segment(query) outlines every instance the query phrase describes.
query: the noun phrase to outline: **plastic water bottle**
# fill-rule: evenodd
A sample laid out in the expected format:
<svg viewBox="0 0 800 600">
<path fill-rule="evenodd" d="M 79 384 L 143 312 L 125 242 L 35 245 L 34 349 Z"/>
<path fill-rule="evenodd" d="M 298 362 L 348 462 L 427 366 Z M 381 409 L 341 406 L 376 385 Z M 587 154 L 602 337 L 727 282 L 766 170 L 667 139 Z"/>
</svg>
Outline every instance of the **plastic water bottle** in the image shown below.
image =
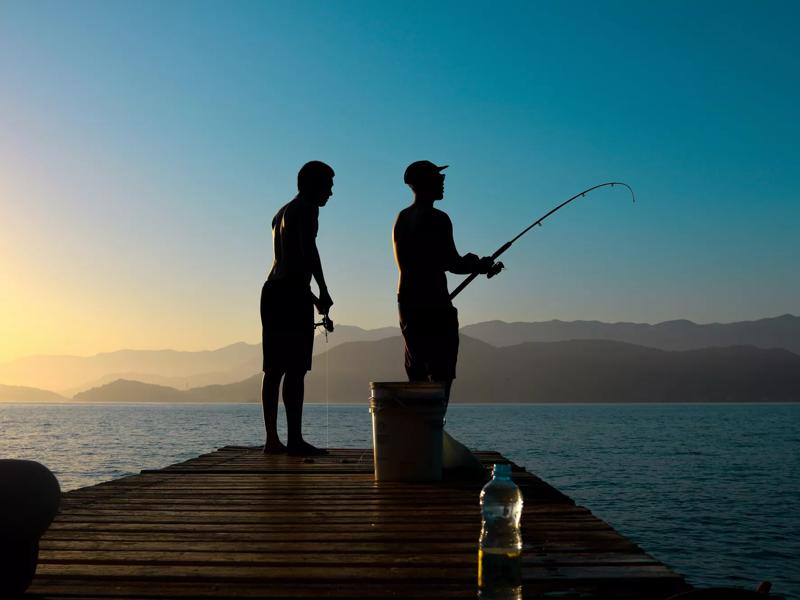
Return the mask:
<svg viewBox="0 0 800 600">
<path fill-rule="evenodd" d="M 508 600 L 522 598 L 521 572 L 522 544 L 520 521 L 523 505 L 522 493 L 511 478 L 511 467 L 507 464 L 495 464 L 493 470 L 493 479 L 481 490 L 480 499 L 482 515 L 482 527 L 479 543 L 478 574 L 479 597 L 483 600 Z"/>
</svg>

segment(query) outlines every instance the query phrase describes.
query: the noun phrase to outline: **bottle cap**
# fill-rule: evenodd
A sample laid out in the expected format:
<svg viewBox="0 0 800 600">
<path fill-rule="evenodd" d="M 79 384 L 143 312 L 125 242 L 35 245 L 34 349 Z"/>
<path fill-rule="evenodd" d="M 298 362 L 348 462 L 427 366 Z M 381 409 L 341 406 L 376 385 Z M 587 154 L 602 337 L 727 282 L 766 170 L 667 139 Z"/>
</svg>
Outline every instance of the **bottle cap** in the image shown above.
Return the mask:
<svg viewBox="0 0 800 600">
<path fill-rule="evenodd" d="M 503 463 L 498 463 L 493 465 L 493 477 L 498 477 L 511 478 L 511 465 Z"/>
</svg>

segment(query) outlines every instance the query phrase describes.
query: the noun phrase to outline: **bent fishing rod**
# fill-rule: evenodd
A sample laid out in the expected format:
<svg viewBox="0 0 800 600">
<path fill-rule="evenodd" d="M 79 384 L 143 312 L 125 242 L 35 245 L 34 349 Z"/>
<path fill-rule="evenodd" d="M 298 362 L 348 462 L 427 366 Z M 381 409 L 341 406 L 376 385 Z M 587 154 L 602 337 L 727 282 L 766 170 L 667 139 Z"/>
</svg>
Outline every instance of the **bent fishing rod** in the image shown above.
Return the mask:
<svg viewBox="0 0 800 600">
<path fill-rule="evenodd" d="M 591 187 L 573 196 L 555 207 L 524 229 L 516 236 L 504 244 L 491 255 L 491 259 L 494 261 L 505 252 L 520 238 L 537 225 L 541 226 L 543 221 L 562 208 L 573 201 L 599 188 L 608 186 L 613 187 L 617 185 L 622 186 L 628 189 L 632 197 L 633 202 L 635 202 L 635 195 L 633 189 L 627 184 L 623 182 L 606 182 Z M 477 277 L 480 273 L 473 273 L 466 277 L 461 283 L 449 296 L 451 300 L 455 297 Z M 495 262 L 486 275 L 490 278 L 498 274 L 505 266 L 500 262 Z"/>
</svg>

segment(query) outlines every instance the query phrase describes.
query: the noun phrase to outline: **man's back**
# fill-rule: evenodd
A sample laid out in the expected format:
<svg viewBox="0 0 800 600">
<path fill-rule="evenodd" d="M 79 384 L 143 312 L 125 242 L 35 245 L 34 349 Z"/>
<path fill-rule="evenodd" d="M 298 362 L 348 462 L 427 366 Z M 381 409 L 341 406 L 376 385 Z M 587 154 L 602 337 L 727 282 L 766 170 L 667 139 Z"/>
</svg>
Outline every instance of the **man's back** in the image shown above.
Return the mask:
<svg viewBox="0 0 800 600">
<path fill-rule="evenodd" d="M 398 299 L 401 304 L 412 306 L 451 306 L 447 287 L 446 273 L 454 257 L 458 255 L 453 242 L 452 224 L 446 213 L 430 206 L 422 206 L 415 204 L 404 209 L 398 214 L 393 230 L 394 252 L 399 271 Z"/>
<path fill-rule="evenodd" d="M 318 219 L 319 207 L 305 202 L 300 197 L 296 197 L 278 211 L 272 221 L 272 229 L 274 258 L 272 267 L 268 277 L 268 281 L 283 281 L 305 285 L 309 285 L 312 277 L 307 254 L 309 245 L 316 237 L 318 229 Z"/>
</svg>

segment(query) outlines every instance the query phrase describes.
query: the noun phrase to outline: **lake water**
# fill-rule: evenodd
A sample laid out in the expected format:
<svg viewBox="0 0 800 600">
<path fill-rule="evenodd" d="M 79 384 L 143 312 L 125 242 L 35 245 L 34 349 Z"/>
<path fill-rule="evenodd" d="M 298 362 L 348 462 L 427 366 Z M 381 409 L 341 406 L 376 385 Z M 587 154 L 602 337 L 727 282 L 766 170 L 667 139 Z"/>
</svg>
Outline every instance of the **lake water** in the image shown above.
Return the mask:
<svg viewBox="0 0 800 600">
<path fill-rule="evenodd" d="M 800 405 L 455 405 L 448 410 L 447 430 L 470 447 L 498 451 L 554 485 L 697 585 L 731 585 L 751 588 L 764 578 L 772 581 L 778 597 L 800 600 L 800 417 Z M 33 458 L 51 467 L 67 490 L 181 461 L 225 445 L 258 444 L 264 442 L 259 405 L 94 405 L 78 404 L 0 405 L 0 458 Z M 304 422 L 307 440 L 318 445 L 333 447 L 369 447 L 371 443 L 370 415 L 366 406 L 307 405 Z"/>
</svg>

